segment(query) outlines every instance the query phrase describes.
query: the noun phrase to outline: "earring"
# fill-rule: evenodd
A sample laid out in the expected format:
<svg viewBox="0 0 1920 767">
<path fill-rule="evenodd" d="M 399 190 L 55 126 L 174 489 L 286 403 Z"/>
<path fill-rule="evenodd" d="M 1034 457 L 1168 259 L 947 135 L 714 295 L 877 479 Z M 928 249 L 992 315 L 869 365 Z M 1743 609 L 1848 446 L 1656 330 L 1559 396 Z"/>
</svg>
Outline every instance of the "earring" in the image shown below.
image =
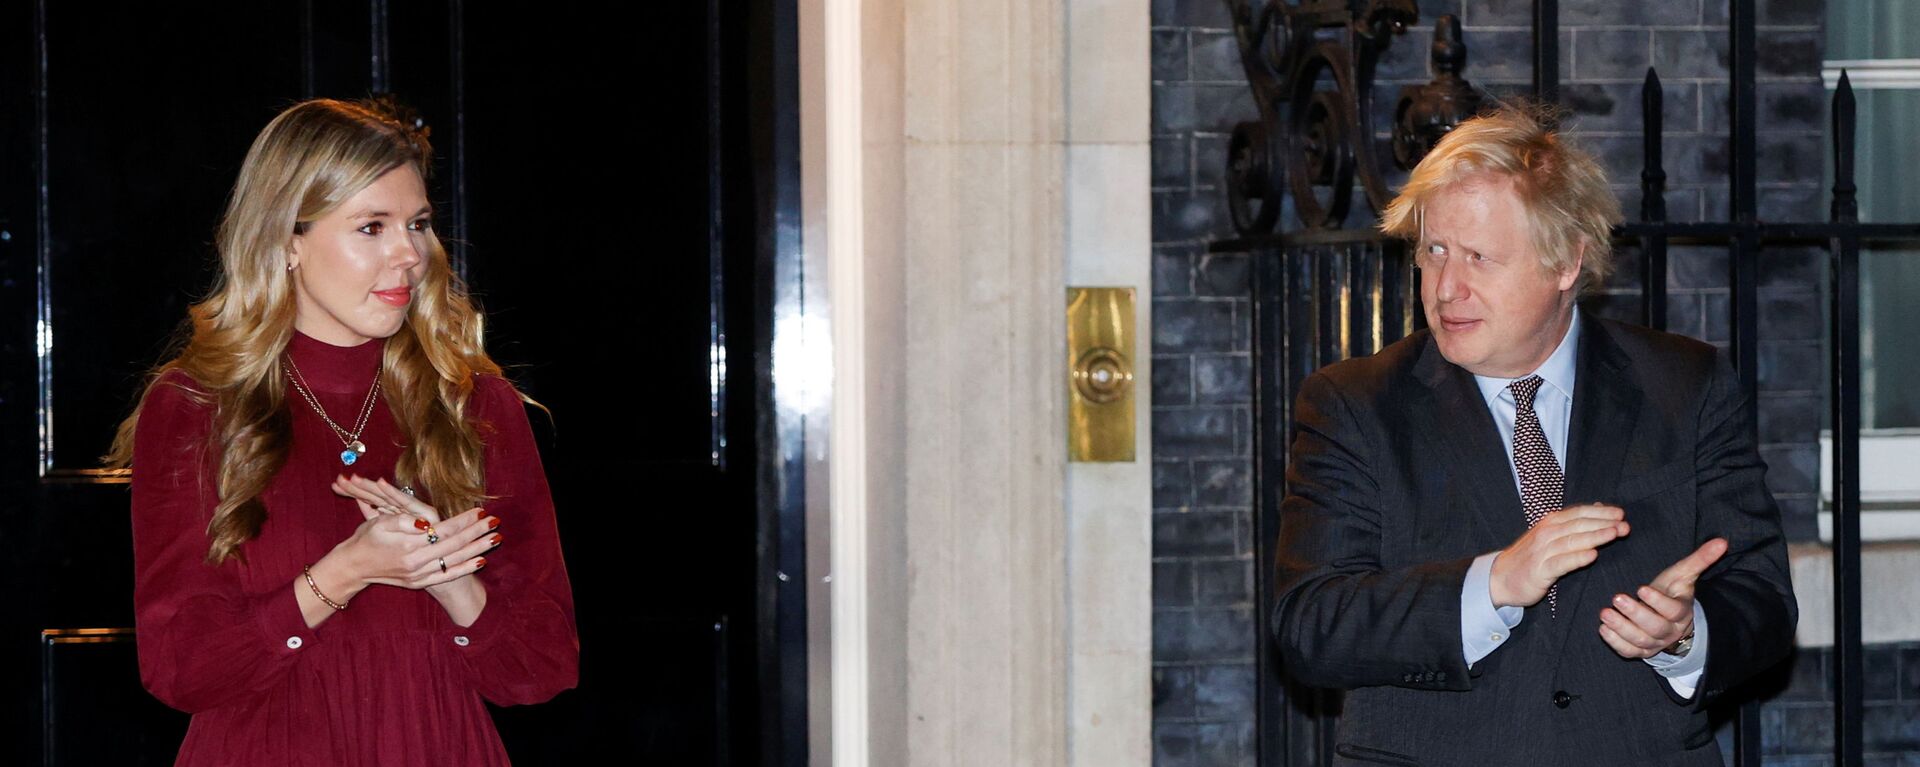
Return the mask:
<svg viewBox="0 0 1920 767">
<path fill-rule="evenodd" d="M 293 271 L 297 266 L 293 263 L 289 261 L 285 269 L 289 272 Z"/>
</svg>

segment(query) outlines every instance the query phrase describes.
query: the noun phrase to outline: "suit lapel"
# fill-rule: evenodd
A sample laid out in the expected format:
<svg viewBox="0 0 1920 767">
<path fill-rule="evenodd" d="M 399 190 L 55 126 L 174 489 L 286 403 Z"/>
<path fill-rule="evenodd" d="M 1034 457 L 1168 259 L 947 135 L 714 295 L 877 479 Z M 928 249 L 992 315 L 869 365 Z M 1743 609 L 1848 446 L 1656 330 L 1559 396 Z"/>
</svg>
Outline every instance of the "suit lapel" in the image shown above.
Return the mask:
<svg viewBox="0 0 1920 767">
<path fill-rule="evenodd" d="M 1487 552 L 1504 548 L 1526 531 L 1524 515 L 1509 461 L 1488 408 L 1470 374 L 1445 360 L 1429 336 L 1414 367 L 1415 376 L 1424 384 L 1428 397 L 1410 403 L 1410 417 L 1431 448 L 1449 466 L 1448 481 L 1464 486 L 1467 505 L 1471 507 L 1480 546 Z"/>
<path fill-rule="evenodd" d="M 1628 372 L 1630 361 L 1601 323 L 1583 317 L 1582 340 L 1576 361 L 1576 388 L 1569 431 L 1565 499 L 1568 505 L 1609 500 L 1615 489 L 1631 443 L 1632 430 L 1623 431 L 1622 426 L 1636 424 L 1644 396 Z"/>
</svg>

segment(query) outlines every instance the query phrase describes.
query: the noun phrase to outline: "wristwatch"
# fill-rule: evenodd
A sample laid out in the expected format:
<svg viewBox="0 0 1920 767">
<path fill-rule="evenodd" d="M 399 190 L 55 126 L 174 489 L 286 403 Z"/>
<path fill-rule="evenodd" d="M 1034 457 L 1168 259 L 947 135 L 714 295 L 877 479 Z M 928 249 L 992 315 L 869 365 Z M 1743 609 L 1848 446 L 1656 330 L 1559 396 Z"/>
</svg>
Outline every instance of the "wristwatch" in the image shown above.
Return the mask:
<svg viewBox="0 0 1920 767">
<path fill-rule="evenodd" d="M 1663 650 L 1664 653 L 1674 657 L 1684 657 L 1689 653 L 1692 648 L 1695 634 L 1691 626 L 1687 634 L 1668 647 Z"/>
</svg>

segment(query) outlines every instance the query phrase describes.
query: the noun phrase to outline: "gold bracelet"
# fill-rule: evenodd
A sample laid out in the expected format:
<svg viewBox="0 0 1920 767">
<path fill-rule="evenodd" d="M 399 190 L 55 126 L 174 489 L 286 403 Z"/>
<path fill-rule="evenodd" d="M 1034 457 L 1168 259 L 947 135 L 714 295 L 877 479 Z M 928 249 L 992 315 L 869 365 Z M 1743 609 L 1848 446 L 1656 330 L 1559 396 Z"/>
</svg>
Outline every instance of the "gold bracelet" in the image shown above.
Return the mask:
<svg viewBox="0 0 1920 767">
<path fill-rule="evenodd" d="M 306 581 L 315 596 L 328 606 L 337 611 L 343 611 L 347 609 L 349 603 L 336 602 L 328 597 L 320 590 L 311 573 L 311 565 L 303 566 L 303 573 Z"/>
</svg>

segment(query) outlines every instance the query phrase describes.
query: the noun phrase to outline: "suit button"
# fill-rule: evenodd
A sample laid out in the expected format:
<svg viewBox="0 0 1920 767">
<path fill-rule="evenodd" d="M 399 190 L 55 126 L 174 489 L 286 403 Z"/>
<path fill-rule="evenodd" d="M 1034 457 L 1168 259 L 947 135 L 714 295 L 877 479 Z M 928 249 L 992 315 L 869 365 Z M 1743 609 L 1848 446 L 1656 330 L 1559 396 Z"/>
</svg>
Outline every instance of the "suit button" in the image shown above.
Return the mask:
<svg viewBox="0 0 1920 767">
<path fill-rule="evenodd" d="M 1414 676 L 1411 674 L 1403 674 L 1402 679 L 1403 683 L 1412 683 L 1414 680 Z"/>
<path fill-rule="evenodd" d="M 1436 672 L 1435 677 L 1435 681 L 1444 682 L 1446 679 L 1446 672 Z"/>
<path fill-rule="evenodd" d="M 1559 691 L 1555 691 L 1552 695 L 1552 700 L 1555 706 L 1562 709 L 1568 708 L 1573 700 L 1573 696 L 1563 690 Z"/>
</svg>

